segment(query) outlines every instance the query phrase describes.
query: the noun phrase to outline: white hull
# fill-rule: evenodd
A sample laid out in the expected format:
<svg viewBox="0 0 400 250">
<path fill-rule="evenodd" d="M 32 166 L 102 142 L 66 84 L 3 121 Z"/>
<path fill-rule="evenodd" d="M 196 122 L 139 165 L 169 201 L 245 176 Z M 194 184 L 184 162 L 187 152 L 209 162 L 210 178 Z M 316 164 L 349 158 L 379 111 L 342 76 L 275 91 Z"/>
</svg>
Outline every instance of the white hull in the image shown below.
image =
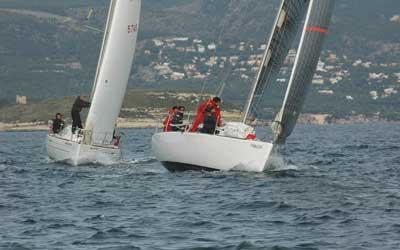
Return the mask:
<svg viewBox="0 0 400 250">
<path fill-rule="evenodd" d="M 47 137 L 46 145 L 48 156 L 52 159 L 58 162 L 64 162 L 71 165 L 75 166 L 94 163 L 106 165 L 110 165 L 119 162 L 121 155 L 119 147 L 107 147 L 88 145 L 82 144 L 73 140 L 69 140 L 57 135 L 49 134 Z"/>
<path fill-rule="evenodd" d="M 274 148 L 273 144 L 259 141 L 248 140 L 212 135 L 196 133 L 165 132 L 155 134 L 152 138 L 152 149 L 157 159 L 169 170 L 214 170 L 231 171 L 229 170 L 256 172 L 263 172 L 267 167 Z"/>
</svg>

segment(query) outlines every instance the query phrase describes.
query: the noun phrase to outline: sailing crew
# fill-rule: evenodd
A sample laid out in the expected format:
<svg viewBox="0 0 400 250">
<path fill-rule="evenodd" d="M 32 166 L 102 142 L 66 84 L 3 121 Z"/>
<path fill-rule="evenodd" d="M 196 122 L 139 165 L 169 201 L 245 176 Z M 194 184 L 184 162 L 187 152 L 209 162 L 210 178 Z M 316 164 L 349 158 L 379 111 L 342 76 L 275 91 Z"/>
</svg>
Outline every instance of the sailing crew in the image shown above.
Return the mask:
<svg viewBox="0 0 400 250">
<path fill-rule="evenodd" d="M 204 120 L 204 116 L 206 112 L 206 109 L 213 110 L 215 114 L 216 118 L 216 125 L 221 127 L 222 123 L 220 106 L 221 102 L 221 98 L 217 97 L 213 98 L 208 100 L 199 106 L 197 110 L 197 115 L 195 121 L 194 121 L 191 129 L 190 132 L 197 132 L 199 126 Z"/>
<path fill-rule="evenodd" d="M 74 102 L 71 112 L 72 120 L 73 120 L 72 127 L 72 133 L 76 133 L 75 132 L 77 128 L 81 129 L 83 128 L 81 120 L 80 113 L 82 110 L 82 108 L 89 108 L 91 104 L 91 103 L 84 100 L 84 96 L 78 96 Z"/>
<path fill-rule="evenodd" d="M 164 119 L 163 123 L 164 127 L 163 130 L 164 132 L 168 132 L 172 131 L 172 125 L 171 127 L 172 120 L 174 116 L 178 110 L 178 108 L 177 106 L 173 106 L 168 112 L 168 114 L 166 118 Z"/>
<path fill-rule="evenodd" d="M 62 116 L 61 113 L 57 113 L 55 116 L 55 119 L 53 119 L 52 126 L 52 131 L 55 135 L 56 134 L 60 132 L 64 129 L 65 123 L 63 119 L 62 120 Z"/>
<path fill-rule="evenodd" d="M 217 121 L 216 108 L 212 106 L 208 106 L 210 107 L 207 107 L 204 113 L 203 126 L 200 130 L 201 133 L 211 134 L 215 134 L 216 130 Z"/>
<path fill-rule="evenodd" d="M 182 132 L 186 130 L 186 126 L 183 123 L 185 108 L 184 106 L 179 106 L 176 113 L 173 115 L 171 123 L 172 131 L 182 131 Z"/>
</svg>

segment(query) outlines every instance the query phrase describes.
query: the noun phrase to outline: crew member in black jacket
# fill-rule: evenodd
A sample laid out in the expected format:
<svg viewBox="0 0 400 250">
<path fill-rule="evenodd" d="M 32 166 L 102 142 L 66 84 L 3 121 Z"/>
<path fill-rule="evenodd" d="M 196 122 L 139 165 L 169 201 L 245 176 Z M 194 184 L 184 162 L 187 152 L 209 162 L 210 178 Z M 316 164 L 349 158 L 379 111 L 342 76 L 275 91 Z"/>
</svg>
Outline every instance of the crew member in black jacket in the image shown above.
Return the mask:
<svg viewBox="0 0 400 250">
<path fill-rule="evenodd" d="M 65 124 L 64 120 L 62 119 L 62 115 L 59 113 L 57 113 L 55 117 L 55 119 L 53 119 L 53 124 L 52 129 L 53 133 L 57 134 L 57 133 L 61 132 L 64 128 Z"/>
<path fill-rule="evenodd" d="M 78 96 L 75 101 L 72 108 L 71 112 L 72 120 L 73 120 L 72 127 L 72 133 L 75 133 L 76 129 L 78 128 L 82 129 L 83 128 L 80 115 L 82 108 L 89 108 L 91 103 L 85 101 L 83 96 Z"/>
</svg>

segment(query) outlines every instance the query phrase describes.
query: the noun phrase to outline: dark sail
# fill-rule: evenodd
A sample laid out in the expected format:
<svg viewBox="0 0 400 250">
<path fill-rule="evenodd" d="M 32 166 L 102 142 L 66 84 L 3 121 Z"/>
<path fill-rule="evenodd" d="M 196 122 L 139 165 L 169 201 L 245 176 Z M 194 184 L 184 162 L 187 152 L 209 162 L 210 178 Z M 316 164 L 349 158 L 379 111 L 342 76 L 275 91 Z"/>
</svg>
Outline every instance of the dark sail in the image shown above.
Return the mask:
<svg viewBox="0 0 400 250">
<path fill-rule="evenodd" d="M 289 83 L 281 111 L 277 115 L 273 124 L 274 135 L 276 143 L 280 144 L 284 143 L 286 139 L 292 132 L 296 124 L 299 115 L 301 111 L 313 78 L 320 55 L 325 37 L 328 33 L 328 28 L 331 18 L 334 6 L 334 0 L 311 0 L 297 55 L 295 63 Z"/>
<path fill-rule="evenodd" d="M 256 79 L 252 86 L 244 111 L 243 122 L 246 122 L 249 117 L 253 114 L 259 101 L 263 97 L 264 91 L 269 84 L 275 81 L 289 50 L 291 47 L 307 9 L 310 0 L 283 0 L 277 17 L 275 23 L 267 48 L 265 52 L 261 66 Z"/>
</svg>

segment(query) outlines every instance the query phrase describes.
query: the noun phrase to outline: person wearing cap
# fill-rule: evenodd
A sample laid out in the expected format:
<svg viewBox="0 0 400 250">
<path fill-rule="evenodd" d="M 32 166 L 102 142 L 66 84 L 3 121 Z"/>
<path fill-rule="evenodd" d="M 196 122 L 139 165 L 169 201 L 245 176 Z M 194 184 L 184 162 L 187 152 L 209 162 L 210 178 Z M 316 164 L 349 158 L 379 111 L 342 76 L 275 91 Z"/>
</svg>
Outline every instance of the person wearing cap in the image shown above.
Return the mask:
<svg viewBox="0 0 400 250">
<path fill-rule="evenodd" d="M 204 120 L 204 116 L 206 112 L 206 109 L 214 110 L 215 115 L 216 119 L 216 125 L 221 127 L 222 123 L 220 106 L 221 102 L 221 98 L 217 97 L 213 98 L 208 100 L 200 105 L 197 110 L 197 115 L 195 120 L 192 125 L 190 132 L 197 132 L 199 126 Z"/>
<path fill-rule="evenodd" d="M 62 115 L 59 113 L 58 112 L 55 116 L 55 119 L 53 119 L 52 131 L 56 134 L 62 131 L 64 127 L 65 124 L 62 118 Z"/>
<path fill-rule="evenodd" d="M 173 106 L 168 112 L 168 114 L 164 120 L 163 122 L 164 128 L 163 127 L 164 132 L 171 132 L 173 130 L 171 124 L 172 126 L 172 121 L 174 116 L 176 113 L 178 109 L 178 107 L 177 106 Z"/>
</svg>

